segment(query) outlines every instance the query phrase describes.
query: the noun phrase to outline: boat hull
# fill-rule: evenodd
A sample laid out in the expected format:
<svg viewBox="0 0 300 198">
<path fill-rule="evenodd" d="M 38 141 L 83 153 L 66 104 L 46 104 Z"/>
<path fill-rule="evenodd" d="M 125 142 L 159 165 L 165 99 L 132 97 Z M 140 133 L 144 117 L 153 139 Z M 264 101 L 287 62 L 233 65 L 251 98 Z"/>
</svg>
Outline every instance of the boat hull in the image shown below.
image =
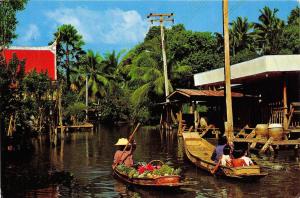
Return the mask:
<svg viewBox="0 0 300 198">
<path fill-rule="evenodd" d="M 216 163 L 211 160 L 210 157 L 215 147 L 201 137 L 200 137 L 198 133 L 193 133 L 187 134 L 183 134 L 184 142 L 184 146 L 185 154 L 190 161 L 198 167 L 210 173 L 212 169 L 216 166 Z M 216 173 L 216 175 L 228 178 L 243 180 L 257 180 L 266 176 L 268 173 L 262 173 L 259 166 L 254 165 L 252 166 L 234 167 L 236 168 L 230 167 L 220 166 L 219 170 Z"/>
<path fill-rule="evenodd" d="M 122 181 L 127 184 L 141 187 L 160 188 L 178 188 L 184 185 L 183 183 L 180 183 L 180 176 L 162 176 L 154 178 L 130 178 L 116 169 L 112 171 L 114 172 L 113 173 L 116 178 Z"/>
</svg>

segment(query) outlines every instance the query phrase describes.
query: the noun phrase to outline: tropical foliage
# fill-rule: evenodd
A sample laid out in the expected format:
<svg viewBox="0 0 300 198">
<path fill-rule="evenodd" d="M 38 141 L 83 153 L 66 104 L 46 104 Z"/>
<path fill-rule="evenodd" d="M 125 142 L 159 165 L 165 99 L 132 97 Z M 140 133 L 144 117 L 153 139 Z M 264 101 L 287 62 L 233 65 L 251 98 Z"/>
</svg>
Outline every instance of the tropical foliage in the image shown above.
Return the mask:
<svg viewBox="0 0 300 198">
<path fill-rule="evenodd" d="M 161 108 L 157 105 L 165 101 L 165 89 L 160 32 L 160 28 L 155 26 L 150 28 L 143 41 L 128 51 L 110 52 L 102 53 L 90 50 L 83 50 L 84 40 L 74 26 L 67 24 L 59 27 L 54 34 L 54 38 L 50 43 L 57 42 L 59 74 L 59 81 L 63 88 L 62 104 L 65 111 L 66 122 L 71 121 L 70 117 L 76 115 L 76 122 L 84 119 L 86 87 L 88 91 L 88 107 L 96 111 L 100 121 L 112 123 L 120 121 L 137 120 L 147 123 L 158 122 Z M 299 27 L 300 23 L 299 8 L 298 6 L 292 10 L 286 21 L 278 17 L 279 10 L 265 7 L 258 11 L 258 22 L 250 22 L 246 17 L 238 17 L 230 22 L 230 36 L 231 64 L 242 62 L 264 55 L 273 54 L 300 54 L 300 44 Z M 167 55 L 168 80 L 167 85 L 170 91 L 180 88 L 193 88 L 192 74 L 218 68 L 224 66 L 223 36 L 219 33 L 187 31 L 182 23 L 165 30 L 166 51 Z M 47 107 L 42 105 L 43 95 L 49 88 L 42 83 L 47 84 L 46 74 L 37 74 L 36 71 L 24 78 L 22 61 L 13 58 L 8 65 L 2 61 L 2 67 L 6 69 L 0 71 L 1 98 L 0 102 L 1 108 L 10 115 L 8 111 L 12 112 L 17 111 L 20 105 L 28 106 L 34 102 L 39 109 L 29 114 L 39 117 Z M 16 21 L 6 31 L 6 36 L 1 38 L 1 43 L 10 43 L 16 36 L 14 32 Z M 17 1 L 21 3 L 15 5 L 10 1 L 2 1 L 13 13 L 24 8 L 26 1 Z M 21 83 L 20 89 L 11 89 L 12 86 L 16 86 Z M 25 93 L 27 100 L 20 100 Z M 5 122 L 7 123 L 9 119 L 6 115 Z M 5 24 L 1 20 L 1 27 Z"/>
<path fill-rule="evenodd" d="M 61 78 L 66 77 L 67 87 L 69 89 L 71 84 L 70 80 L 70 76 L 73 69 L 75 68 L 80 56 L 84 53 L 81 47 L 84 45 L 84 41 L 83 41 L 82 37 L 75 28 L 75 27 L 69 24 L 65 24 L 65 25 L 60 26 L 54 34 L 54 40 L 48 44 L 51 44 L 56 41 L 57 49 L 57 61 L 59 68 L 60 79 Z"/>
<path fill-rule="evenodd" d="M 1 17 L 0 24 L 0 47 L 5 47 L 12 43 L 13 39 L 17 38 L 17 34 L 15 33 L 16 27 L 16 26 L 18 22 L 16 18 L 16 12 L 24 9 L 27 2 L 27 0 L 17 0 L 13 1 L 9 0 L 1 0 L 0 3 L 0 19 Z"/>
</svg>

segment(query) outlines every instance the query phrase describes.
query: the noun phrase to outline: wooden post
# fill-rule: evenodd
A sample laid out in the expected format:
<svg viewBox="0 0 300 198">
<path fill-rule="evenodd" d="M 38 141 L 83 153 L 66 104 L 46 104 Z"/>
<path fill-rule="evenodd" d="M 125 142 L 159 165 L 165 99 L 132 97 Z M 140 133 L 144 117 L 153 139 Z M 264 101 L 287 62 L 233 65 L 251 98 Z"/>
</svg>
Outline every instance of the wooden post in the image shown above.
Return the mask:
<svg viewBox="0 0 300 198">
<path fill-rule="evenodd" d="M 259 152 L 260 153 L 265 153 L 265 152 L 271 145 L 273 141 L 273 137 L 270 137 L 266 143 L 264 145 Z M 271 151 L 273 149 L 272 147 Z"/>
<path fill-rule="evenodd" d="M 88 74 L 86 74 L 86 118 L 85 119 L 87 123 L 88 121 Z"/>
<path fill-rule="evenodd" d="M 229 39 L 228 20 L 228 0 L 223 0 L 223 24 L 224 40 L 225 60 L 225 84 L 226 98 L 226 102 L 227 122 L 227 129 L 226 134 L 229 139 L 232 139 L 233 135 L 233 123 L 232 106 L 231 89 L 231 85 L 230 78 L 231 80 L 230 67 L 230 60 L 229 43 Z"/>
<path fill-rule="evenodd" d="M 287 92 L 286 79 L 284 79 L 283 82 L 283 126 L 284 130 L 287 130 L 288 128 L 288 116 L 287 118 L 288 113 L 287 98 Z"/>
<path fill-rule="evenodd" d="M 189 113 L 192 114 L 194 114 L 194 111 L 195 107 L 193 101 L 190 101 L 190 109 Z"/>
</svg>

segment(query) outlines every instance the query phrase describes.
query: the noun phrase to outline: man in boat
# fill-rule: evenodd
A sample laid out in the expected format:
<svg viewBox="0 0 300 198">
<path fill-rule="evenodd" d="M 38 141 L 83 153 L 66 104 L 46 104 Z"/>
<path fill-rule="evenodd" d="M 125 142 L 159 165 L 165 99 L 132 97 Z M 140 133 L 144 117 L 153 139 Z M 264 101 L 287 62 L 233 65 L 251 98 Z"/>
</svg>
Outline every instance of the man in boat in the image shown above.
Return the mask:
<svg viewBox="0 0 300 198">
<path fill-rule="evenodd" d="M 133 161 L 133 152 L 135 149 L 135 144 L 134 142 L 132 146 L 132 144 L 128 142 L 127 138 L 120 138 L 115 145 L 119 147 L 117 151 L 115 153 L 114 157 L 113 168 L 118 165 L 122 163 L 129 167 L 133 166 L 134 162 Z M 125 145 L 129 145 L 128 146 L 126 150 L 123 149 L 127 146 Z"/>
<path fill-rule="evenodd" d="M 216 165 L 211 171 L 212 174 L 215 174 L 218 170 L 220 165 L 225 166 L 231 167 L 232 165 L 231 159 L 232 161 L 231 154 L 231 147 L 229 145 L 225 145 L 224 149 L 223 150 L 223 154 Z"/>
<path fill-rule="evenodd" d="M 212 160 L 216 163 L 218 163 L 223 154 L 224 147 L 227 145 L 227 140 L 226 136 L 223 136 L 218 139 L 218 144 L 215 149 L 211 157 L 211 161 Z"/>
</svg>

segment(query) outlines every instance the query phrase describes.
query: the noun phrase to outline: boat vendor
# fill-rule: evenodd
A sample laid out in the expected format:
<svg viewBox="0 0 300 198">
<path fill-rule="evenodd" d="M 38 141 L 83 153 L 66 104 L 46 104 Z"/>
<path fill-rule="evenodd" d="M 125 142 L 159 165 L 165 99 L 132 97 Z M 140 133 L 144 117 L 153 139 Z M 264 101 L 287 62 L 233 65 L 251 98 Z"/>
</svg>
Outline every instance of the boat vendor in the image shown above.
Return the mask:
<svg viewBox="0 0 300 198">
<path fill-rule="evenodd" d="M 135 144 L 134 142 L 132 146 L 132 144 L 128 142 L 127 138 L 120 138 L 115 145 L 116 146 L 118 146 L 118 148 L 116 152 L 115 152 L 113 164 L 112 166 L 114 167 L 118 165 L 119 164 L 123 163 L 127 166 L 129 167 L 133 166 L 134 162 L 133 161 L 133 153 L 135 149 Z M 127 144 L 128 144 L 128 146 L 126 150 L 124 152 L 124 149 Z"/>
</svg>

